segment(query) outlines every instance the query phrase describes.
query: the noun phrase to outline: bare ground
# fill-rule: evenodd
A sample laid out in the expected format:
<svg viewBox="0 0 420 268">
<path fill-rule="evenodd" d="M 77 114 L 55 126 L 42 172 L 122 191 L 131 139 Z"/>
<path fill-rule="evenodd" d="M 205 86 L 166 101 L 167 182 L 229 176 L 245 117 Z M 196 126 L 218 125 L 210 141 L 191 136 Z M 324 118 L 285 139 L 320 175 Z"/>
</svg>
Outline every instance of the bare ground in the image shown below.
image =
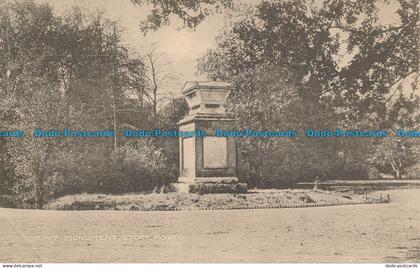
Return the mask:
<svg viewBox="0 0 420 268">
<path fill-rule="evenodd" d="M 420 189 L 388 190 L 391 195 L 391 204 L 354 205 L 331 207 L 278 209 L 158 212 L 154 211 L 141 212 L 133 211 L 51 211 L 0 209 L 0 262 L 416 262 L 420 262 Z"/>
</svg>

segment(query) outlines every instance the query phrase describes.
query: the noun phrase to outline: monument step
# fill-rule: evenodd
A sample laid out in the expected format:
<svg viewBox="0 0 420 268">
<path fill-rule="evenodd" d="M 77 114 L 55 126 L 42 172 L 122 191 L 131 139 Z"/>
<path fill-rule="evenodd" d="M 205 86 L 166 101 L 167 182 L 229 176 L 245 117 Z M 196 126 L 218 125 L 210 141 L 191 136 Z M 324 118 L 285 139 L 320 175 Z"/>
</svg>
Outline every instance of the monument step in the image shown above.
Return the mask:
<svg viewBox="0 0 420 268">
<path fill-rule="evenodd" d="M 248 188 L 246 183 L 240 183 L 236 182 L 232 183 L 208 182 L 209 183 L 197 182 L 192 183 L 176 183 L 170 184 L 176 192 L 187 193 L 209 194 L 218 193 L 246 193 Z"/>
<path fill-rule="evenodd" d="M 236 177 L 191 177 L 179 177 L 178 182 L 185 183 L 190 183 L 188 184 L 195 183 L 226 183 L 224 184 L 238 183 L 238 178 Z"/>
</svg>

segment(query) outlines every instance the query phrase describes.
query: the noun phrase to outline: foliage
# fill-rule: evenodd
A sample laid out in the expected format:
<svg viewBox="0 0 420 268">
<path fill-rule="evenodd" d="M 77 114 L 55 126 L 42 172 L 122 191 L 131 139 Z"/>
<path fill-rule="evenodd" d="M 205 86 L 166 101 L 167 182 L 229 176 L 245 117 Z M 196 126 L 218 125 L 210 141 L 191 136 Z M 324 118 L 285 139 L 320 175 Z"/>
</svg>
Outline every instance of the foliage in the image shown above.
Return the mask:
<svg viewBox="0 0 420 268">
<path fill-rule="evenodd" d="M 233 184 L 231 183 L 227 184 L 221 183 L 198 183 L 200 184 L 195 184 L 189 185 L 189 192 L 191 193 L 204 194 L 227 193 L 232 193 L 237 194 L 246 193 L 248 188 L 247 189 L 247 184 L 243 183 L 237 183 Z"/>
<path fill-rule="evenodd" d="M 164 106 L 162 108 L 159 112 L 159 122 L 158 127 L 169 130 L 173 129 L 177 129 L 177 123 L 187 115 L 189 110 L 188 106 L 184 98 L 185 97 L 178 97 L 172 99 Z"/>
<path fill-rule="evenodd" d="M 187 115 L 189 110 L 187 103 L 183 97 L 178 97 L 172 99 L 165 105 L 159 110 L 158 117 L 157 127 L 163 130 L 177 130 L 178 128 L 177 123 Z M 173 172 L 174 178 L 178 177 L 179 169 L 179 138 L 155 138 L 154 143 L 157 147 L 162 148 L 164 154 L 167 158 L 169 166 L 176 167 L 176 171 Z"/>
<path fill-rule="evenodd" d="M 406 138 L 387 138 L 387 139 L 378 144 L 375 148 L 375 153 L 372 157 L 372 161 L 383 170 L 385 170 L 390 173 L 394 174 L 395 178 L 401 179 L 403 174 L 407 174 L 410 167 L 417 163 L 415 149 L 415 141 L 409 140 Z"/>
<path fill-rule="evenodd" d="M 117 148 L 115 151 L 111 151 L 109 157 L 100 158 L 92 156 L 94 152 L 84 155 L 79 161 L 80 164 L 79 168 L 72 165 L 67 168 L 69 172 L 75 174 L 78 181 L 75 185 L 79 185 L 80 188 L 74 191 L 78 193 L 83 192 L 95 193 L 93 192 L 112 193 L 132 192 L 141 191 L 151 191 L 155 186 L 165 184 L 171 177 L 172 171 L 160 149 L 157 149 L 154 145 L 149 142 L 138 142 L 136 143 L 126 144 Z"/>
<path fill-rule="evenodd" d="M 114 177 L 121 178 L 125 178 L 129 182 L 122 184 L 124 188 L 119 191 L 121 192 L 138 191 L 143 191 L 152 189 L 157 186 L 161 186 L 167 184 L 174 176 L 174 167 L 168 163 L 166 158 L 161 149 L 156 148 L 151 142 L 144 141 L 140 141 L 133 144 L 127 144 L 117 149 L 112 156 L 115 168 L 112 169 L 119 174 Z M 116 191 L 115 189 L 114 182 L 111 182 L 109 191 Z"/>
<path fill-rule="evenodd" d="M 286 69 L 273 66 L 265 66 L 250 70 L 235 77 L 233 83 L 236 90 L 232 93 L 229 108 L 229 112 L 239 119 L 239 129 L 270 130 L 296 130 L 303 134 L 307 126 L 327 128 L 331 125 L 331 120 L 325 111 L 321 110 L 310 100 L 305 100 L 299 96 L 296 87 L 291 80 L 292 75 Z M 324 171 L 331 158 L 337 156 L 337 151 L 331 150 L 329 144 L 334 143 L 334 140 L 313 140 L 300 136 L 296 138 L 271 138 L 239 139 L 241 147 L 241 158 L 249 164 L 250 184 L 260 187 L 283 187 L 292 186 L 297 180 L 309 175 L 321 175 L 325 176 Z M 315 157 L 320 154 L 324 157 Z M 317 121 L 317 125 L 312 124 Z"/>
<path fill-rule="evenodd" d="M 14 173 L 13 169 L 13 165 L 10 163 L 9 158 L 10 160 L 10 155 L 8 151 L 7 144 L 4 139 L 0 138 L 0 194 L 5 193 L 9 193 L 12 186 Z"/>
<path fill-rule="evenodd" d="M 146 19 L 142 21 L 140 25 L 143 32 L 146 33 L 151 30 L 156 30 L 170 23 L 170 19 L 171 15 L 175 15 L 183 21 L 184 26 L 192 28 L 196 27 L 200 23 L 209 15 L 223 8 L 231 7 L 233 0 L 169 0 L 165 1 L 155 0 L 131 0 L 131 2 L 137 5 L 148 5 L 152 6 L 151 12 Z"/>
<path fill-rule="evenodd" d="M 5 208 L 15 208 L 15 201 L 13 196 L 11 195 L 0 195 L 0 207 Z"/>
<path fill-rule="evenodd" d="M 397 12 L 401 18 L 398 25 L 381 24 L 378 17 L 379 13 L 376 1 L 369 2 L 361 1 L 324 1 L 322 7 L 300 1 L 263 1 L 257 7 L 254 13 L 235 23 L 220 36 L 218 48 L 210 51 L 202 60 L 200 69 L 215 80 L 228 80 L 254 66 L 269 64 L 287 68 L 293 71 L 299 86 L 299 90 L 302 97 L 316 98 L 325 105 L 336 107 L 337 113 L 350 123 L 361 122 L 367 114 L 374 112 L 379 114 L 384 107 L 385 95 L 390 92 L 393 86 L 411 74 L 417 73 L 418 67 L 416 54 L 417 42 L 416 31 L 418 24 L 418 10 L 416 1 L 401 1 L 402 6 Z M 342 54 L 348 55 L 344 60 Z"/>
<path fill-rule="evenodd" d="M 52 196 L 53 188 L 60 184 L 57 180 L 59 177 L 56 172 L 57 166 L 54 165 L 55 158 L 63 153 L 65 146 L 63 140 L 55 139 L 21 138 L 19 139 L 11 139 L 8 144 L 10 160 L 14 167 L 14 174 L 17 180 L 13 183 L 15 192 L 20 202 L 21 206 L 34 206 L 41 208 L 45 201 Z M 50 89 L 49 95 L 40 90 L 31 94 L 31 99 L 24 102 L 26 106 L 20 106 L 19 113 L 23 116 L 16 125 L 19 129 L 24 130 L 29 136 L 33 130 L 40 125 L 48 129 L 62 126 L 66 121 L 65 117 L 66 115 L 65 108 L 56 100 L 60 98 L 60 94 Z M 46 84 L 42 89 L 48 89 Z"/>
<path fill-rule="evenodd" d="M 371 156 L 370 160 L 372 165 L 388 173 L 392 173 L 396 179 L 401 179 L 403 175 L 407 175 L 413 166 L 414 167 L 418 163 L 417 159 L 419 155 L 419 141 L 415 138 L 407 138 L 397 137 L 397 130 L 408 130 L 418 129 L 420 121 L 419 118 L 419 108 L 420 98 L 412 93 L 407 97 L 401 94 L 397 100 L 389 104 L 385 114 L 382 126 L 389 129 L 393 136 L 377 142 L 371 151 Z"/>
<path fill-rule="evenodd" d="M 386 4 L 375 1 L 323 1 L 321 6 L 305 1 L 263 1 L 253 10 L 238 10 L 248 14 L 230 25 L 218 38 L 218 48 L 210 50 L 199 62 L 199 70 L 215 80 L 232 81 L 234 85 L 231 112 L 239 118 L 241 126 L 262 129 L 298 129 L 303 133 L 308 126 L 315 129 L 336 128 L 369 129 L 391 128 L 388 122 L 392 114 L 405 110 L 410 115 L 419 107 L 413 98 L 400 101 L 400 105 L 390 108 L 389 101 L 395 98 L 395 91 L 402 88 L 403 82 L 418 74 L 417 42 L 416 31 L 418 24 L 418 3 L 414 1 L 399 1 L 398 15 L 400 20 L 393 24 L 383 24 L 379 18 L 380 8 L 386 8 Z M 301 178 L 312 179 L 317 176 L 325 178 L 367 178 L 370 161 L 367 156 L 374 145 L 371 141 L 352 140 L 318 141 L 298 138 L 281 142 L 263 140 L 242 142 L 242 148 L 258 183 L 273 185 L 270 179 L 288 184 Z M 417 87 L 417 77 L 412 84 L 404 84 L 404 89 L 413 92 Z"/>
<path fill-rule="evenodd" d="M 23 139 L 6 139 L 7 156 L 6 160 L 13 174 L 8 178 L 13 178 L 8 187 L 13 188 L 21 206 L 42 208 L 46 201 L 63 194 L 81 191 L 92 191 L 96 186 L 98 191 L 111 192 L 111 184 L 116 183 L 115 191 L 129 188 L 127 174 L 135 172 L 133 165 L 129 165 L 132 155 L 124 153 L 127 169 L 122 176 L 112 169 L 118 161 L 116 147 L 123 145 L 123 141 L 111 138 L 95 139 L 76 138 L 72 139 L 34 138 L 31 133 L 37 128 L 45 130 L 63 130 L 64 127 L 76 130 L 122 130 L 125 118 L 135 118 L 134 123 L 147 121 L 147 107 L 142 106 L 126 97 L 126 92 L 134 87 L 144 87 L 144 73 L 142 60 L 131 56 L 128 49 L 120 43 L 121 31 L 117 24 L 102 18 L 102 14 L 87 14 L 76 8 L 62 15 L 54 14 L 50 6 L 29 1 L 2 3 L 0 11 L 0 95 L 2 99 L 0 115 L 4 129 L 23 129 L 27 136 Z M 155 147 L 148 148 L 157 153 L 145 152 L 150 158 L 138 172 L 151 177 L 147 180 L 155 180 L 157 175 L 149 165 L 158 165 L 157 170 L 166 170 L 153 161 L 164 160 Z M 146 189 L 152 182 L 147 182 L 141 187 L 139 182 L 135 189 Z M 145 178 L 136 174 L 133 179 L 141 180 Z"/>
</svg>

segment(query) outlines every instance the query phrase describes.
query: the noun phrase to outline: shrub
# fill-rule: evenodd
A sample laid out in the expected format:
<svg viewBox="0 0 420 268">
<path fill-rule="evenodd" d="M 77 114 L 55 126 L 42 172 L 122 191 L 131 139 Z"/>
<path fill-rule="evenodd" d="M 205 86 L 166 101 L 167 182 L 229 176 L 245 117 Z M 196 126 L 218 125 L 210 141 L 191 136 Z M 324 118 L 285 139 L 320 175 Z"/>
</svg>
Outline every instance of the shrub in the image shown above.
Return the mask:
<svg viewBox="0 0 420 268">
<path fill-rule="evenodd" d="M 144 141 L 137 141 L 118 147 L 115 151 L 111 149 L 105 157 L 98 157 L 104 154 L 100 147 L 83 156 L 83 161 L 79 161 L 76 168 L 72 162 L 66 172 L 65 194 L 88 192 L 89 193 L 119 193 L 128 192 L 151 191 L 154 187 L 168 184 L 173 177 L 174 167 L 168 164 L 166 159 L 161 150 L 155 147 L 152 142 Z"/>
<path fill-rule="evenodd" d="M 259 139 L 242 147 L 243 151 L 244 160 L 249 162 L 250 177 L 249 184 L 251 187 L 266 188 L 289 188 L 295 186 L 297 182 L 304 181 L 312 181 L 318 176 L 322 178 L 326 178 L 333 165 L 331 160 L 334 156 L 334 152 L 328 152 L 334 150 L 329 146 L 324 146 L 325 141 L 305 140 L 301 141 L 293 139 L 286 139 L 282 140 L 278 139 Z M 318 157 L 321 155 L 326 157 Z"/>
<path fill-rule="evenodd" d="M 371 180 L 376 180 L 380 179 L 379 169 L 378 171 L 378 169 L 374 167 L 370 167 L 368 171 L 368 178 Z"/>
<path fill-rule="evenodd" d="M 119 190 L 122 192 L 133 191 L 149 191 L 157 186 L 159 187 L 167 184 L 174 178 L 174 174 L 176 169 L 173 165 L 169 165 L 161 149 L 156 148 L 151 142 L 141 141 L 120 147 L 110 158 L 114 168 L 114 174 L 111 179 L 110 187 L 114 188 L 113 183 L 118 179 L 122 181 L 123 187 Z"/>
<path fill-rule="evenodd" d="M 409 169 L 407 175 L 408 179 L 420 179 L 420 164 L 418 164 L 414 166 Z"/>
<path fill-rule="evenodd" d="M 15 208 L 16 206 L 15 200 L 14 196 L 10 195 L 0 195 L 0 207 L 9 208 Z"/>
<path fill-rule="evenodd" d="M 196 183 L 198 184 L 193 184 L 189 186 L 189 192 L 191 193 L 204 194 L 225 193 L 246 193 L 247 191 L 247 184 L 243 183 L 228 184 L 226 183 Z"/>
<path fill-rule="evenodd" d="M 29 172 L 21 174 L 16 180 L 14 191 L 17 198 L 18 207 L 30 208 L 39 207 L 52 199 L 65 195 L 83 193 L 105 193 L 109 194 L 120 193 L 150 191 L 155 187 L 160 187 L 167 184 L 173 179 L 175 167 L 169 165 L 161 150 L 154 146 L 152 142 L 143 140 L 122 145 L 115 150 L 105 144 L 94 144 L 86 147 L 78 145 L 70 149 L 61 151 L 53 155 L 45 165 L 43 175 L 37 176 Z"/>
<path fill-rule="evenodd" d="M 41 180 L 39 180 L 32 176 L 28 178 L 22 178 L 18 179 L 16 184 L 14 188 L 15 196 L 15 203 L 17 207 L 24 208 L 33 208 L 38 207 L 36 202 L 40 202 L 44 203 L 52 199 L 60 196 L 64 189 L 63 177 L 59 173 L 55 173 Z M 41 198 L 43 200 L 38 200 Z"/>
</svg>

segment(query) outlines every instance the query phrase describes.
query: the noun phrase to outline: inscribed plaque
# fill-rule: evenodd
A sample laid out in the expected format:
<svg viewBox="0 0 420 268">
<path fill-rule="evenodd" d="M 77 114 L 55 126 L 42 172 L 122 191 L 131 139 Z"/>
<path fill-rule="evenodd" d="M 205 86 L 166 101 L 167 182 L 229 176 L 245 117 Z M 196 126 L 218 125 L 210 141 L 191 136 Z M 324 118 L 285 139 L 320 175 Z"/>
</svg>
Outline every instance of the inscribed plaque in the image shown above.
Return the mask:
<svg viewBox="0 0 420 268">
<path fill-rule="evenodd" d="M 227 142 L 226 137 L 204 137 L 203 142 L 203 152 L 204 168 L 223 168 L 227 167 Z"/>
</svg>

